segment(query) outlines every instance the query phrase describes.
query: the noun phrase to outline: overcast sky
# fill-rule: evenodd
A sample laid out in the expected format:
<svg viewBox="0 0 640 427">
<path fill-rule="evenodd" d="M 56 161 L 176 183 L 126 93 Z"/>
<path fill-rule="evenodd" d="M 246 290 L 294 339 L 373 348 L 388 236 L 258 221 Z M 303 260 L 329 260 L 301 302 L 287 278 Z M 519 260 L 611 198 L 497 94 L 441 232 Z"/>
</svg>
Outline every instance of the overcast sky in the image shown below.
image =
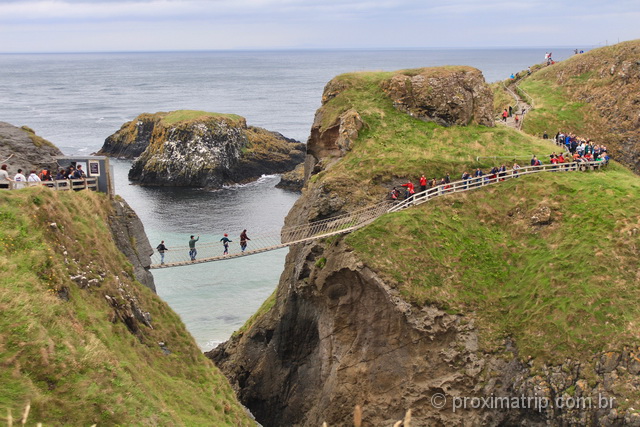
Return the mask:
<svg viewBox="0 0 640 427">
<path fill-rule="evenodd" d="M 0 52 L 74 52 L 243 49 L 446 47 L 532 47 L 561 46 L 589 48 L 614 42 L 640 38 L 640 0 L 508 0 L 235 0 L 0 0 Z"/>
</svg>

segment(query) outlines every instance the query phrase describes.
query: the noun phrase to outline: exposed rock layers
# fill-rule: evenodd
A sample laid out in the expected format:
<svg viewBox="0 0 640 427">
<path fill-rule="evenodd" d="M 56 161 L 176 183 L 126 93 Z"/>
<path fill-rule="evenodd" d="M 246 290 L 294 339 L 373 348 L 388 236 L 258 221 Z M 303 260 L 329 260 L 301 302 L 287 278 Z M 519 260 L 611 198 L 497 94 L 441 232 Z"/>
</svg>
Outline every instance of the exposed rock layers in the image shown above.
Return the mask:
<svg viewBox="0 0 640 427">
<path fill-rule="evenodd" d="M 129 179 L 145 185 L 180 186 L 219 188 L 224 184 L 250 181 L 264 174 L 281 173 L 294 169 L 304 159 L 304 145 L 276 133 L 260 128 L 248 127 L 244 118 L 233 115 L 178 111 L 171 113 L 144 114 L 127 123 L 117 132 L 106 140 L 99 154 L 130 158 L 137 157 L 129 173 Z M 176 118 L 177 114 L 187 118 Z"/>
</svg>

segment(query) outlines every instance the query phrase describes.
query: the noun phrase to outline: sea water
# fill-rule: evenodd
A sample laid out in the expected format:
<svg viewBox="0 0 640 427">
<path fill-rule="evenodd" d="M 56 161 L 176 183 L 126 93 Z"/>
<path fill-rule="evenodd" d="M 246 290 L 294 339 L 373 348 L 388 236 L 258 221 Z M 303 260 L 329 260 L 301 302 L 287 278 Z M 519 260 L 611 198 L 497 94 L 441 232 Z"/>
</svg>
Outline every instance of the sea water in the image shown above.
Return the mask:
<svg viewBox="0 0 640 427">
<path fill-rule="evenodd" d="M 337 74 L 356 71 L 384 71 L 442 65 L 470 65 L 480 69 L 488 82 L 502 80 L 543 60 L 546 51 L 552 51 L 555 59 L 564 59 L 572 54 L 572 49 L 521 49 L 310 50 L 306 51 L 243 51 L 73 54 L 0 54 L 0 120 L 19 126 L 26 125 L 55 144 L 67 155 L 88 155 L 100 149 L 105 139 L 139 114 L 184 109 L 237 114 L 245 117 L 249 125 L 264 127 L 303 142 L 307 139 L 325 84 Z M 223 232 L 228 232 L 233 240 L 245 227 L 249 234 L 280 229 L 286 214 L 297 198 L 297 193 L 275 188 L 279 176 L 266 176 L 254 183 L 229 187 L 216 191 L 192 189 L 148 188 L 129 184 L 127 177 L 130 161 L 114 161 L 116 191 L 138 212 L 153 248 L 162 240 L 170 247 L 185 248 L 190 235 L 201 235 L 201 243 L 217 242 Z M 207 350 L 225 340 L 251 316 L 274 290 L 281 274 L 287 249 L 223 261 L 153 271 L 158 294 L 179 314 L 203 350 Z"/>
</svg>

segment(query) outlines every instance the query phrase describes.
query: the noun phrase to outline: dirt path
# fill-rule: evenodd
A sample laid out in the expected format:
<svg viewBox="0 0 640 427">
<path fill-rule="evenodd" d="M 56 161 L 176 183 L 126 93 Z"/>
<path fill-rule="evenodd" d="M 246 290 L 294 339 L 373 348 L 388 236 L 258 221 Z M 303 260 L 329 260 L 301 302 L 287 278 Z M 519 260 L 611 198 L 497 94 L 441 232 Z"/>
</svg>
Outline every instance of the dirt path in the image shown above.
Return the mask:
<svg viewBox="0 0 640 427">
<path fill-rule="evenodd" d="M 516 84 L 517 83 L 513 82 L 505 87 L 506 91 L 512 96 L 515 101 L 515 107 L 513 108 L 513 112 L 512 117 L 508 117 L 506 123 L 502 119 L 502 117 L 500 117 L 499 123 L 505 124 L 510 127 L 520 130 L 522 125 L 523 120 L 526 118 L 526 113 L 533 107 L 524 100 L 524 99 L 519 96 L 516 89 Z M 519 118 L 519 120 L 516 124 L 515 118 L 516 114 Z M 522 114 L 523 110 L 525 111 L 525 114 Z"/>
</svg>

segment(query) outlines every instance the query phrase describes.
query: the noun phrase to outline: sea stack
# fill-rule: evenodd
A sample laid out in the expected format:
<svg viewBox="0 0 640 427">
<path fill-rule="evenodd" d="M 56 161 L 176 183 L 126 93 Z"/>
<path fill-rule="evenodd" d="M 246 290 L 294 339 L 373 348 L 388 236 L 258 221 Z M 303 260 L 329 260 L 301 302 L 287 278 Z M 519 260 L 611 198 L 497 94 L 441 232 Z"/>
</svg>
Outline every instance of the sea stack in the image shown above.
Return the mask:
<svg viewBox="0 0 640 427">
<path fill-rule="evenodd" d="M 264 174 L 284 173 L 292 170 L 303 161 L 305 153 L 304 144 L 259 127 L 247 126 L 245 118 L 235 115 L 181 110 L 168 113 L 142 114 L 132 121 L 124 124 L 119 131 L 107 138 L 99 154 L 125 158 L 136 158 L 129 173 L 129 179 L 143 185 L 189 187 L 220 188 L 226 184 L 247 182 L 258 178 Z"/>
</svg>

